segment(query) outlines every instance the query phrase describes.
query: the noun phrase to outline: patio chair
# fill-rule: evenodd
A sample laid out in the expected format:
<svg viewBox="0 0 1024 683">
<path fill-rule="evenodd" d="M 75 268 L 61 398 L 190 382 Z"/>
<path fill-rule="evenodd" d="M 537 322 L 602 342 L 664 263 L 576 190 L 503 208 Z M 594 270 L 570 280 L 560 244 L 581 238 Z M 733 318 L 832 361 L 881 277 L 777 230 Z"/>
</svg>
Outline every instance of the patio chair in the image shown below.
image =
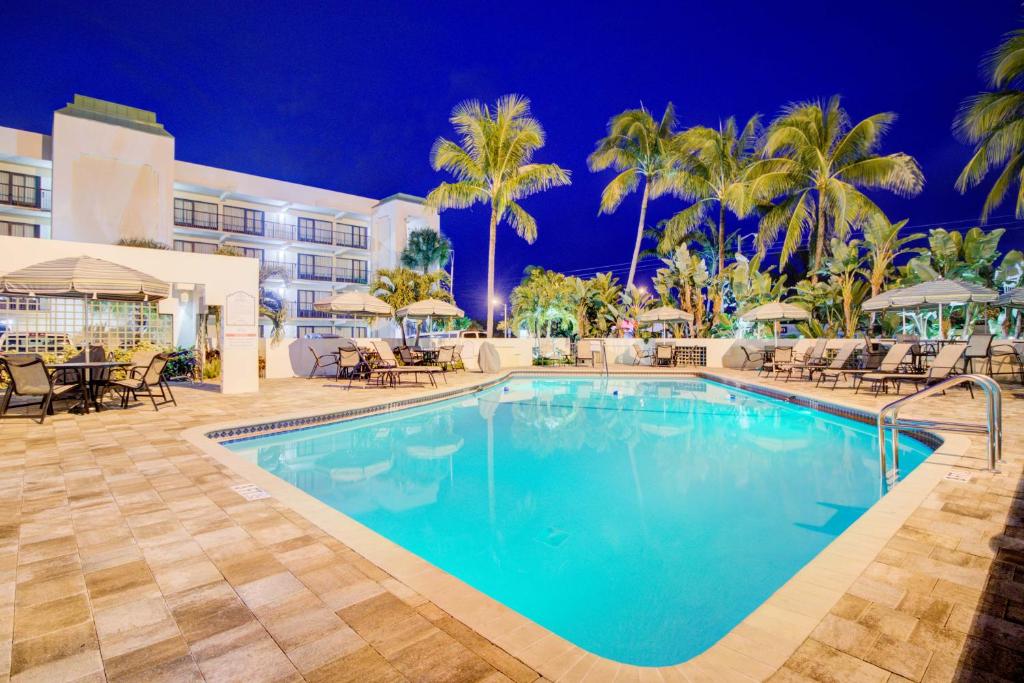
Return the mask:
<svg viewBox="0 0 1024 683">
<path fill-rule="evenodd" d="M 27 359 L 8 356 L 0 359 L 0 366 L 5 372 L 8 379 L 7 386 L 0 403 L 0 418 L 37 417 L 41 425 L 47 414 L 52 414 L 52 402 L 66 396 L 79 386 L 75 384 L 62 384 L 55 381 L 54 374 L 49 371 L 41 358 L 37 357 Z M 38 415 L 7 415 L 12 396 L 37 398 L 40 409 Z"/>
<path fill-rule="evenodd" d="M 176 402 L 169 384 L 163 374 L 164 369 L 170 359 L 169 355 L 161 353 L 154 356 L 149 365 L 144 369 L 134 368 L 127 378 L 109 381 L 109 386 L 121 392 L 121 408 L 127 408 L 129 394 L 137 400 L 140 395 L 149 397 L 156 412 L 160 406 L 170 403 L 176 406 Z M 157 402 L 157 390 L 161 401 Z"/>
<path fill-rule="evenodd" d="M 333 367 L 337 368 L 337 362 L 338 358 L 337 353 L 333 352 L 318 354 L 314 348 L 310 345 L 309 350 L 314 358 L 314 364 L 307 378 L 312 379 L 318 370 Z"/>
<path fill-rule="evenodd" d="M 989 356 L 991 376 L 1004 375 L 1017 376 L 1021 384 L 1024 384 L 1024 359 L 1013 343 L 1001 343 L 992 345 Z M 1003 370 L 1004 366 L 1008 366 L 1009 370 Z"/>
<path fill-rule="evenodd" d="M 641 342 L 634 342 L 632 346 L 634 360 L 633 365 L 641 365 L 644 360 L 652 361 L 652 354 Z"/>
<path fill-rule="evenodd" d="M 830 363 L 827 366 L 818 368 L 818 378 L 815 386 L 820 387 L 824 382 L 832 381 L 832 385 L 831 389 L 835 390 L 839 380 L 843 375 L 849 361 L 857 347 L 852 344 L 844 344 L 837 352 Z"/>
<path fill-rule="evenodd" d="M 960 365 L 967 347 L 967 343 L 953 343 L 943 346 L 926 372 L 920 373 L 892 373 L 881 381 L 893 381 L 896 386 L 896 393 L 899 394 L 901 382 L 909 382 L 914 384 L 916 391 L 947 379 Z M 966 386 L 974 398 L 972 385 L 969 382 Z M 864 375 L 865 380 L 873 375 Z"/>
<path fill-rule="evenodd" d="M 544 338 L 539 340 L 538 351 L 538 355 L 540 359 L 555 361 L 560 363 L 567 361 L 568 356 L 556 347 L 553 340 L 549 338 Z"/>
<path fill-rule="evenodd" d="M 982 365 L 984 374 L 989 374 L 991 371 L 991 360 L 990 355 L 993 342 L 993 335 L 986 332 L 984 333 L 975 333 L 970 335 L 964 354 L 964 372 L 971 373 L 975 371 L 974 361 L 983 361 Z"/>
<path fill-rule="evenodd" d="M 589 363 L 592 367 L 595 363 L 593 345 L 590 341 L 580 340 L 576 346 L 576 353 L 574 359 L 574 365 L 579 366 L 579 365 Z"/>
<path fill-rule="evenodd" d="M 907 357 L 910 353 L 912 344 L 907 342 L 894 343 L 888 351 L 877 368 L 871 369 L 851 369 L 842 371 L 845 377 L 850 377 L 854 385 L 855 393 L 859 393 L 859 389 L 863 382 L 863 378 L 867 375 L 877 375 L 881 374 L 890 375 L 899 371 L 901 367 L 905 365 Z M 876 396 L 879 388 L 885 388 L 886 384 L 875 385 Z"/>
<path fill-rule="evenodd" d="M 418 365 L 422 363 L 422 356 L 417 356 L 409 346 L 401 346 L 399 349 L 399 356 L 402 362 L 402 364 L 407 366 Z"/>
<path fill-rule="evenodd" d="M 440 348 L 433 364 L 442 369 L 442 378 L 450 370 L 454 370 L 455 363 L 454 358 L 455 348 L 448 346 Z"/>
<path fill-rule="evenodd" d="M 775 372 L 776 381 L 782 373 L 786 372 L 786 382 L 790 379 L 794 370 L 798 370 L 802 374 L 803 370 L 812 367 L 821 367 L 826 364 L 824 356 L 828 341 L 826 338 L 818 338 L 811 347 L 806 351 L 803 356 L 787 363 L 776 363 Z"/>
<path fill-rule="evenodd" d="M 792 347 L 775 347 L 772 351 L 770 360 L 768 360 L 768 355 L 765 351 L 765 360 L 758 372 L 758 376 L 766 375 L 770 375 L 775 371 L 776 367 L 793 362 L 794 350 Z"/>
<path fill-rule="evenodd" d="M 669 366 L 674 364 L 675 352 L 675 347 L 667 344 L 657 344 L 655 347 L 654 359 L 654 364 L 660 366 Z"/>
<path fill-rule="evenodd" d="M 349 382 L 346 388 L 350 389 L 353 381 L 360 373 L 361 369 L 369 370 L 369 366 L 357 347 L 354 346 L 350 348 L 339 348 L 337 359 L 337 378 L 341 379 L 347 370 Z"/>
<path fill-rule="evenodd" d="M 391 348 L 385 342 L 373 342 L 374 347 L 378 352 L 381 362 L 374 368 L 367 363 L 368 371 L 368 382 L 372 382 L 375 377 L 382 386 L 386 381 L 392 386 L 399 385 L 403 376 L 411 376 L 418 377 L 424 374 L 430 382 L 432 386 L 436 387 L 435 375 L 439 373 L 443 374 L 442 368 L 437 365 L 399 365 Z"/>
<path fill-rule="evenodd" d="M 806 379 L 808 381 L 814 379 L 814 374 L 828 368 L 832 368 L 832 362 L 826 359 L 825 354 L 827 347 L 827 342 L 822 350 L 822 355 L 818 356 L 813 355 L 818 349 L 818 343 L 812 351 L 807 355 L 811 356 L 808 362 L 791 363 L 788 367 L 788 371 L 786 381 L 792 378 L 792 373 L 796 371 L 800 380 Z M 843 367 L 853 352 L 854 344 L 843 344 L 836 352 L 836 356 L 842 355 L 842 364 L 837 367 Z"/>
<path fill-rule="evenodd" d="M 741 370 L 756 369 L 759 371 L 764 367 L 766 357 L 764 351 L 759 349 L 750 349 L 744 345 L 739 346 L 744 355 L 744 359 L 741 365 Z"/>
</svg>

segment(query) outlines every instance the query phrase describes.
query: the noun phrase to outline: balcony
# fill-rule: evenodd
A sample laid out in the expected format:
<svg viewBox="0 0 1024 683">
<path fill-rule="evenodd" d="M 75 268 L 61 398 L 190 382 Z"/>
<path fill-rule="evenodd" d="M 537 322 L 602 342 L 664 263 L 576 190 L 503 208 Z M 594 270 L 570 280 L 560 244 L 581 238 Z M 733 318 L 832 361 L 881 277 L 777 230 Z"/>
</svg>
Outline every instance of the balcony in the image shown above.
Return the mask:
<svg viewBox="0 0 1024 683">
<path fill-rule="evenodd" d="M 50 211 L 52 191 L 39 188 L 0 183 L 0 204 L 28 208 Z"/>
<path fill-rule="evenodd" d="M 364 284 L 368 284 L 369 280 L 368 270 L 364 269 L 311 264 L 301 264 L 286 262 L 266 260 L 263 265 L 268 268 L 272 268 L 280 272 L 285 279 L 292 280 Z"/>
<path fill-rule="evenodd" d="M 201 211 L 185 207 L 174 207 L 174 222 L 176 226 L 226 232 L 267 238 L 271 239 L 321 245 L 364 249 L 368 249 L 368 238 L 365 231 L 352 229 L 354 226 L 335 227 L 332 223 L 329 227 L 304 225 L 268 220 L 264 218 L 223 215 L 218 213 Z"/>
<path fill-rule="evenodd" d="M 288 305 L 288 318 L 318 319 L 324 319 L 336 317 L 336 314 L 318 311 L 313 307 L 313 304 L 307 301 L 291 301 Z"/>
</svg>

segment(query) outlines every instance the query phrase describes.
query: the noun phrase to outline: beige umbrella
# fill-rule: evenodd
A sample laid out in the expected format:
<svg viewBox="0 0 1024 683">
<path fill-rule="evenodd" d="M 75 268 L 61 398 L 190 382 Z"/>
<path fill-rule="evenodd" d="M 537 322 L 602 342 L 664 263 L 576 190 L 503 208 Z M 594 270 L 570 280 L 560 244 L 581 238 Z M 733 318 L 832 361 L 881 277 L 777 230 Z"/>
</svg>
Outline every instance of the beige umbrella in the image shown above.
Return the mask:
<svg viewBox="0 0 1024 683">
<path fill-rule="evenodd" d="M 782 302 L 772 302 L 758 306 L 743 313 L 740 318 L 745 321 L 757 322 L 768 321 L 774 322 L 779 321 L 808 320 L 810 316 L 809 312 L 798 306 Z M 778 340 L 777 330 L 773 324 L 773 333 L 776 345 Z"/>
<path fill-rule="evenodd" d="M 996 306 L 1005 307 L 1024 308 L 1024 287 L 1018 287 L 1002 294 L 995 303 Z"/>
<path fill-rule="evenodd" d="M 908 287 L 890 290 L 865 301 L 862 308 L 866 311 L 878 311 L 890 309 L 904 309 L 937 306 L 939 323 L 939 337 L 943 338 L 943 306 L 948 304 L 991 303 L 997 300 L 998 294 L 994 291 L 978 284 L 957 280 L 949 280 L 940 278 Z"/>
<path fill-rule="evenodd" d="M 464 316 L 464 311 L 453 304 L 434 298 L 418 301 L 397 310 L 398 318 L 409 318 L 415 320 L 426 320 L 429 328 L 431 318 L 456 318 Z M 416 332 L 416 339 L 414 344 L 419 345 L 420 327 L 417 323 Z"/>
<path fill-rule="evenodd" d="M 88 339 L 89 317 L 88 299 L 95 299 L 126 301 L 151 301 L 167 298 L 170 294 L 170 285 L 154 277 L 132 268 L 108 261 L 83 255 L 42 262 L 0 276 L 0 292 L 32 296 L 79 297 L 85 299 L 84 310 L 85 345 L 87 349 L 92 340 Z"/>
<path fill-rule="evenodd" d="M 388 316 L 392 315 L 393 309 L 388 303 L 365 292 L 357 291 L 346 291 L 335 295 L 329 299 L 314 303 L 314 309 L 321 312 L 348 314 L 352 316 L 365 316 L 369 317 Z"/>
<path fill-rule="evenodd" d="M 693 315 L 683 310 L 668 306 L 664 306 L 640 313 L 637 317 L 638 322 L 645 323 L 663 323 L 663 337 L 666 331 L 664 324 L 685 322 L 689 324 L 693 323 L 694 319 Z"/>
</svg>

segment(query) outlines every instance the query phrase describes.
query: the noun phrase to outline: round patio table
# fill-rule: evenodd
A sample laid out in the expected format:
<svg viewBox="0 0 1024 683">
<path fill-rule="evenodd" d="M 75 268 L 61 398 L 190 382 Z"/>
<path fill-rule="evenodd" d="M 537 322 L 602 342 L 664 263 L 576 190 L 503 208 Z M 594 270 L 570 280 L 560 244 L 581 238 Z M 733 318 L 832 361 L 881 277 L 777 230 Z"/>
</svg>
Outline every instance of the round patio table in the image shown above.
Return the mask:
<svg viewBox="0 0 1024 683">
<path fill-rule="evenodd" d="M 83 398 L 79 405 L 71 408 L 70 412 L 81 412 L 87 414 L 89 410 L 90 400 L 95 410 L 99 411 L 103 409 L 100 403 L 98 393 L 91 390 L 97 371 L 108 371 L 115 368 L 129 367 L 133 364 L 128 361 L 90 361 L 88 362 L 72 362 L 58 363 L 47 366 L 51 369 L 60 369 L 76 371 Z"/>
</svg>

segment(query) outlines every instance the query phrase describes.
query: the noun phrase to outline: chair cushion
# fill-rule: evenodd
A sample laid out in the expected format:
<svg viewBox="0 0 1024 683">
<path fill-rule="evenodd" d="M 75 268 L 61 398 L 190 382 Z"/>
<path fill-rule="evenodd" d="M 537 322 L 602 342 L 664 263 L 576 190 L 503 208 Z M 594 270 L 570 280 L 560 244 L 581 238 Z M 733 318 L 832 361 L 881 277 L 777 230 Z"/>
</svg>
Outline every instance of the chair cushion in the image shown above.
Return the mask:
<svg viewBox="0 0 1024 683">
<path fill-rule="evenodd" d="M 110 384 L 131 389 L 137 389 L 142 388 L 144 384 L 141 379 L 127 378 L 125 379 L 110 381 Z"/>
</svg>

